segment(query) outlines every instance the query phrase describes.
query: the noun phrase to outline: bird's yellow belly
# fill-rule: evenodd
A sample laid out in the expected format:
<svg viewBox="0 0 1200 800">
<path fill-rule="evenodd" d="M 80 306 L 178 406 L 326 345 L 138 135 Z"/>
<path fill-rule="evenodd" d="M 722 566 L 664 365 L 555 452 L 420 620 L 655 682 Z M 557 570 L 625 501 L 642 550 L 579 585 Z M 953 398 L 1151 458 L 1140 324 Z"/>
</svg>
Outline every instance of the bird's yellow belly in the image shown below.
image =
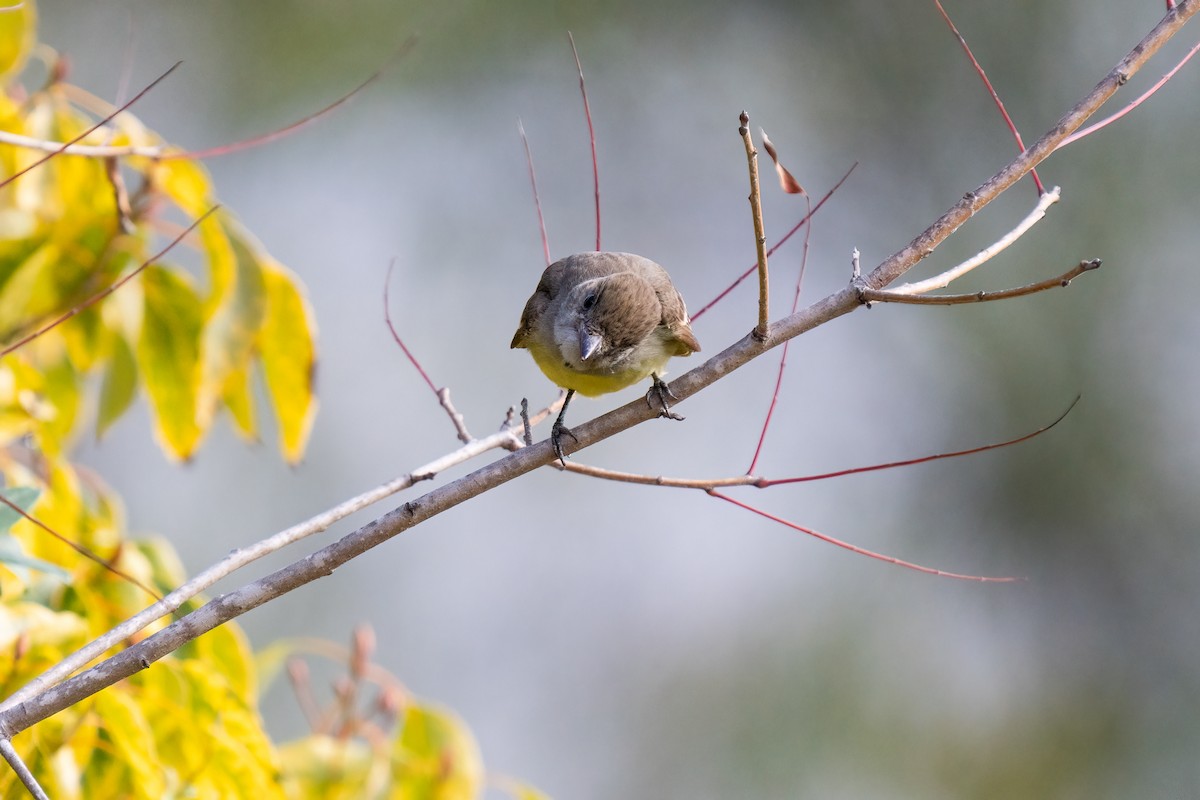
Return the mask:
<svg viewBox="0 0 1200 800">
<path fill-rule="evenodd" d="M 652 363 L 645 361 L 628 365 L 624 368 L 611 372 L 584 372 L 575 370 L 565 366 L 559 353 L 555 352 L 547 353 L 539 352 L 537 348 L 530 348 L 534 360 L 545 375 L 558 386 L 573 390 L 582 395 L 592 397 L 621 390 L 648 377 L 654 372 L 661 372 L 667 358 Z"/>
</svg>

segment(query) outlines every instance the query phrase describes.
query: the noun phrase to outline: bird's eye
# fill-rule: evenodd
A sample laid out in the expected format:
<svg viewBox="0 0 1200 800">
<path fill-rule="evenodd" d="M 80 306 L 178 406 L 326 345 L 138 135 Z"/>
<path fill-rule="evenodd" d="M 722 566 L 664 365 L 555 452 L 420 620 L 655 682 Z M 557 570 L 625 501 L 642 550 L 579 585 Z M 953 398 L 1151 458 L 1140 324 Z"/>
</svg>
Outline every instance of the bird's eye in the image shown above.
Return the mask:
<svg viewBox="0 0 1200 800">
<path fill-rule="evenodd" d="M 594 305 L 597 299 L 596 294 L 588 294 L 584 299 L 581 307 L 585 310 L 591 309 Z"/>
</svg>

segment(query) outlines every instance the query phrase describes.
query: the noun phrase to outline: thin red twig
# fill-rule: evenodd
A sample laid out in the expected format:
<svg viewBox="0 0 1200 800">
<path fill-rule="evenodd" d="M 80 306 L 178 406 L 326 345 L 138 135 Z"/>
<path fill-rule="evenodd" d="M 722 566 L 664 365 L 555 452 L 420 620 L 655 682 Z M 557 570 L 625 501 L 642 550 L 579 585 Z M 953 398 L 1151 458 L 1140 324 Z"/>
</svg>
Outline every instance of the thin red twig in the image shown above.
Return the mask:
<svg viewBox="0 0 1200 800">
<path fill-rule="evenodd" d="M 394 326 L 390 316 L 389 301 L 389 289 L 390 281 L 395 265 L 395 258 L 389 264 L 385 282 L 383 297 L 385 322 L 394 340 L 401 349 L 410 362 L 416 369 L 431 391 L 440 398 L 438 389 L 434 384 L 422 366 L 405 344 Z"/>
<path fill-rule="evenodd" d="M 388 60 L 378 70 L 349 92 L 323 108 L 285 127 L 249 139 L 199 150 L 164 153 L 158 157 L 162 160 L 186 158 L 191 159 L 201 159 L 226 155 L 255 147 L 275 141 L 291 134 L 315 122 L 349 101 L 381 77 L 399 60 L 407 55 L 411 51 L 417 40 L 416 36 L 408 38 Z"/>
<path fill-rule="evenodd" d="M 934 0 L 939 12 L 959 42 L 988 91 L 1015 139 L 1020 151 L 1024 151 L 1025 147 L 1020 134 L 994 87 L 963 36 L 959 31 L 950 18 L 939 0 Z M 1031 169 L 1030 173 L 1039 196 L 1044 193 L 1044 187 L 1035 169 Z"/>
<path fill-rule="evenodd" d="M 596 236 L 595 248 L 598 253 L 601 249 L 601 231 L 600 192 L 596 140 L 584 76 L 578 52 L 572 34 L 568 30 L 568 35 L 577 68 L 586 121 L 588 129 L 592 160 L 595 210 Z"/>
<path fill-rule="evenodd" d="M 1077 395 L 1070 405 L 1058 418 L 1037 430 L 1013 439 L 963 450 L 931 455 L 918 458 L 854 468 L 815 475 L 776 479 L 762 479 L 752 484 L 761 489 L 775 485 L 808 482 L 919 464 L 989 451 L 1025 442 L 1050 430 L 1062 421 L 1074 408 L 1082 397 Z"/>
<path fill-rule="evenodd" d="M 863 548 L 774 515 L 714 490 L 708 490 L 706 494 L 726 501 L 745 510 L 752 512 L 770 520 L 806 534 L 826 543 L 845 549 L 856 554 L 931 575 L 969 581 L 995 583 L 1004 583 L 1023 582 L 1025 578 L 1009 576 L 985 576 L 955 573 L 910 562 Z"/>
<path fill-rule="evenodd" d="M 857 166 L 859 162 L 855 162 L 842 177 L 821 199 L 814 207 L 770 248 L 766 252 L 766 257 L 770 257 L 800 229 L 825 204 L 847 179 Z M 722 291 L 714 298 L 689 317 L 694 321 L 720 301 L 743 281 L 758 270 L 757 261 L 743 273 L 730 285 Z"/>
<path fill-rule="evenodd" d="M 148 266 L 158 260 L 178 244 L 202 222 L 221 207 L 217 205 L 212 207 L 194 221 L 161 250 L 143 262 L 136 268 L 112 284 L 47 324 L 0 351 L 0 357 L 5 356 L 37 338 L 111 294 L 140 273 Z"/>
<path fill-rule="evenodd" d="M 551 257 L 544 217 L 541 203 L 530 145 L 524 127 L 519 117 L 518 124 L 519 132 L 524 148 L 528 170 L 544 253 L 547 266 L 551 264 Z"/>
<path fill-rule="evenodd" d="M 132 75 L 134 59 L 134 46 L 137 36 L 137 28 L 132 9 L 127 9 L 126 15 L 127 17 L 126 34 L 122 57 L 122 67 L 116 93 L 116 100 L 119 104 L 127 93 L 132 80 Z"/>
<path fill-rule="evenodd" d="M 783 343 L 774 389 L 769 406 L 752 460 L 746 474 L 753 475 L 764 445 L 766 436 L 775 411 L 780 393 L 787 362 L 787 355 L 792 339 Z M 795 314 L 797 310 L 808 259 L 812 226 L 808 225 L 805 230 L 800 267 L 795 287 L 794 295 L 790 313 Z M 811 200 L 808 195 L 804 194 L 806 205 L 806 217 L 812 214 Z"/>
<path fill-rule="evenodd" d="M 54 157 L 60 155 L 72 145 L 80 141 L 112 120 L 118 115 L 125 111 L 156 86 L 182 64 L 182 61 L 178 61 L 128 101 L 111 113 L 77 136 L 61 145 L 58 149 L 48 153 L 39 159 L 0 182 L 0 189 Z"/>
<path fill-rule="evenodd" d="M 1144 93 L 1119 111 L 1085 128 L 1079 130 L 1067 137 L 1055 147 L 1056 151 L 1101 129 L 1129 113 L 1154 94 L 1178 72 L 1200 49 L 1200 41 L 1188 51 L 1188 52 L 1179 63 Z M 1169 3 L 1169 8 L 1173 8 L 1173 4 Z"/>
<path fill-rule="evenodd" d="M 21 508 L 6 497 L 0 494 L 0 502 L 24 518 L 85 558 L 95 563 L 105 570 L 139 588 L 158 601 L 163 600 L 157 593 L 134 577 L 114 566 L 109 562 L 80 544 L 59 533 Z"/>
</svg>

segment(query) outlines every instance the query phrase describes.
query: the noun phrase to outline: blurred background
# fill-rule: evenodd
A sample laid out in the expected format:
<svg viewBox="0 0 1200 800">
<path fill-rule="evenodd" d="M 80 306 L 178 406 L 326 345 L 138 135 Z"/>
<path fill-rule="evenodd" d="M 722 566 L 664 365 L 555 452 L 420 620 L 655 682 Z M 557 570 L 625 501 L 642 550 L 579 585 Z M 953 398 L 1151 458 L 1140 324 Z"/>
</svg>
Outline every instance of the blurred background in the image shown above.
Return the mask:
<svg viewBox="0 0 1200 800">
<path fill-rule="evenodd" d="M 737 495 L 767 510 L 873 550 L 952 571 L 1029 577 L 1014 586 L 953 582 L 854 556 L 702 494 L 609 484 L 543 470 L 464 505 L 241 620 L 257 648 L 285 635 L 345 639 L 363 621 L 377 628 L 381 662 L 417 693 L 457 709 L 478 736 L 489 769 L 523 777 L 557 798 L 733 798 L 1190 797 L 1200 784 L 1200 449 L 1197 432 L 1197 206 L 1200 67 L 1190 66 L 1133 115 L 1050 158 L 1040 174 L 1065 197 L 1032 232 L 956 290 L 1001 289 L 1058 274 L 1086 257 L 1105 264 L 1070 287 L 1015 301 L 956 308 L 873 307 L 796 339 L 759 473 L 789 476 L 924 455 L 1018 436 L 1052 420 L 1080 393 L 1080 406 L 1054 431 L 1022 446 L 954 461 Z M 223 201 L 308 287 L 321 331 L 320 412 L 304 465 L 286 468 L 271 442 L 249 448 L 219 429 L 191 465 L 165 466 L 142 407 L 82 455 L 125 495 L 134 532 L 170 537 L 194 573 L 227 553 L 456 448 L 453 428 L 384 328 L 381 292 L 393 257 L 392 318 L 437 385 L 447 385 L 475 435 L 491 433 L 523 395 L 539 407 L 557 394 L 527 356 L 507 345 L 544 263 L 516 119 L 529 131 L 554 257 L 593 247 L 591 161 L 567 30 L 573 31 L 587 76 L 599 150 L 605 249 L 636 251 L 665 265 L 694 310 L 755 260 L 737 112 L 766 128 L 794 175 L 818 198 L 856 161 L 860 166 L 815 220 L 804 294 L 810 301 L 845 285 L 852 246 L 874 267 L 1011 158 L 1017 148 L 932 2 L 415 2 L 43 2 L 42 40 L 72 57 L 72 81 L 112 99 L 128 66 L 135 91 L 180 58 L 186 64 L 134 110 L 168 140 L 195 149 L 270 131 L 325 105 L 373 72 L 413 33 L 420 43 L 378 83 L 321 123 L 274 144 L 208 162 Z M 1030 142 L 1108 72 L 1163 14 L 1163 2 L 950 3 L 948 7 Z M 582 463 L 690 477 L 740 474 L 749 464 L 778 366 L 773 352 L 684 404 L 685 423 L 648 423 L 578 455 Z M 989 244 L 1028 212 L 1036 194 L 1027 179 L 960 231 L 910 278 L 932 275 Z M 696 323 L 704 354 L 672 365 L 675 376 L 741 337 L 753 324 L 756 299 L 750 281 Z M 1200 34 L 1194 24 L 1119 95 L 1112 112 L 1169 70 Z M 272 686 L 264 702 L 276 738 L 300 736 L 304 722 L 286 686 Z M 803 203 L 764 180 L 768 239 L 779 237 L 803 214 Z M 797 238 L 772 259 L 775 315 L 784 313 L 802 252 Z M 572 405 L 575 423 L 635 398 L 641 389 Z M 387 510 L 385 505 L 338 526 L 310 550 Z"/>
</svg>

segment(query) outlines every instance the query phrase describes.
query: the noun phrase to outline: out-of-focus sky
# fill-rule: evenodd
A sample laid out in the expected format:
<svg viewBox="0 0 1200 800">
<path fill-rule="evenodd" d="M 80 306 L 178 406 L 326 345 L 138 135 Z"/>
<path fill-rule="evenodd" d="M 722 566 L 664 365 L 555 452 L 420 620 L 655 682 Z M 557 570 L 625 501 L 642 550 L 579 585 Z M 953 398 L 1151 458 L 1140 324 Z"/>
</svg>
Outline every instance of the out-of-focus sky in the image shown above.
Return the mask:
<svg viewBox="0 0 1200 800">
<path fill-rule="evenodd" d="M 1027 237 L 961 284 L 960 291 L 1004 288 L 1056 275 L 1086 257 L 1105 264 L 1065 289 L 1010 302 L 951 308 L 873 307 L 797 339 L 759 472 L 774 476 L 820 472 L 962 448 L 1026 433 L 1083 399 L 1058 429 L 1024 446 L 955 461 L 740 495 L 770 511 L 865 547 L 956 572 L 1028 576 L 1023 584 L 993 586 L 939 579 L 852 555 L 700 494 L 601 483 L 545 469 L 452 511 L 242 620 L 256 646 L 299 634 L 343 640 L 362 621 L 377 628 L 381 662 L 419 694 L 454 708 L 473 726 L 489 768 L 523 777 L 559 798 L 735 798 L 1188 797 L 1200 783 L 1200 514 L 1195 311 L 1200 67 L 1190 67 L 1132 116 L 1046 161 L 1041 175 L 1064 199 Z M 665 265 L 695 310 L 755 259 L 737 112 L 766 128 L 796 177 L 819 197 L 856 161 L 856 171 L 815 220 L 804 293 L 809 301 L 846 284 L 851 247 L 872 267 L 1002 166 L 1017 149 L 954 40 L 929 1 L 783 3 L 309 2 L 42 3 L 42 40 L 71 56 L 75 83 L 115 98 L 128 64 L 132 92 L 180 58 L 185 66 L 137 106 L 139 116 L 173 143 L 198 148 L 261 133 L 311 112 L 357 84 L 414 33 L 418 46 L 351 105 L 290 139 L 209 162 L 222 201 L 308 285 L 321 333 L 320 412 L 304 465 L 285 468 L 269 443 L 249 449 L 220 429 L 190 466 L 165 466 L 141 409 L 82 454 L 126 496 L 131 528 L 171 538 L 194 573 L 226 553 L 455 448 L 453 430 L 382 324 L 383 275 L 395 257 L 392 319 L 439 386 L 446 384 L 475 434 L 491 433 L 523 395 L 538 406 L 556 394 L 525 353 L 507 349 L 523 304 L 544 265 L 516 118 L 523 119 L 534 153 L 554 256 L 593 247 L 591 165 L 567 30 L 573 31 L 587 77 L 599 151 L 605 249 L 636 251 Z M 1102 77 L 1164 13 L 1161 1 L 948 3 L 1027 140 L 1034 139 Z M 685 423 L 648 423 L 577 456 L 583 462 L 655 474 L 725 476 L 747 469 L 774 380 L 778 356 L 766 356 L 684 404 Z M 1027 180 L 962 229 L 913 276 L 926 277 L 989 244 L 1033 207 L 1035 192 Z M 757 300 L 749 283 L 695 324 L 705 353 L 671 365 L 676 376 L 746 333 Z M 1200 30 L 1189 30 L 1118 95 L 1113 111 L 1174 65 Z M 802 213 L 802 203 L 765 182 L 767 238 L 780 236 Z M 281 740 L 303 731 L 294 701 L 277 686 L 264 698 L 268 724 Z M 783 313 L 802 254 L 796 241 L 773 258 L 775 314 Z M 572 404 L 578 422 L 638 396 L 635 391 Z"/>
</svg>

